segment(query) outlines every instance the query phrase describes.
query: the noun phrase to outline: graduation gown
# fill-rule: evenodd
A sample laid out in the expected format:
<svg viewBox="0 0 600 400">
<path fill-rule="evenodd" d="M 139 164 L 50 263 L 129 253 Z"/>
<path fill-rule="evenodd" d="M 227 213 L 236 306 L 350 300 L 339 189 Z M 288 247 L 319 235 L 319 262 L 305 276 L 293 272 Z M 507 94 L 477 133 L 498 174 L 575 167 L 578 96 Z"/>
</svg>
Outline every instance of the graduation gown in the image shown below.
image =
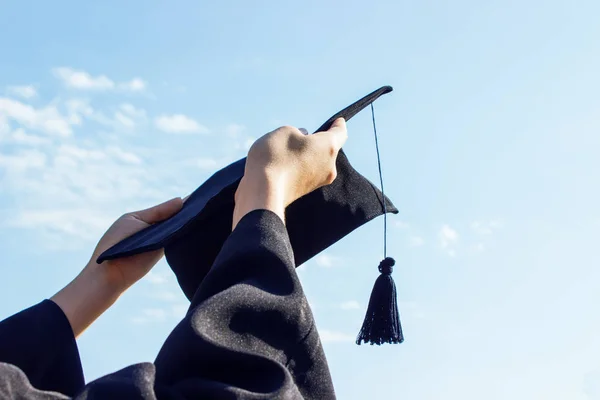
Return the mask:
<svg viewBox="0 0 600 400">
<path fill-rule="evenodd" d="M 154 363 L 135 364 L 85 384 L 77 346 L 69 322 L 59 307 L 49 299 L 4 320 L 0 324 L 0 398 L 43 399 L 334 399 L 335 395 L 329 370 L 312 314 L 295 271 L 294 256 L 286 228 L 280 218 L 270 211 L 256 210 L 243 217 L 225 243 L 214 264 L 196 292 L 186 315 L 167 338 Z"/>
</svg>

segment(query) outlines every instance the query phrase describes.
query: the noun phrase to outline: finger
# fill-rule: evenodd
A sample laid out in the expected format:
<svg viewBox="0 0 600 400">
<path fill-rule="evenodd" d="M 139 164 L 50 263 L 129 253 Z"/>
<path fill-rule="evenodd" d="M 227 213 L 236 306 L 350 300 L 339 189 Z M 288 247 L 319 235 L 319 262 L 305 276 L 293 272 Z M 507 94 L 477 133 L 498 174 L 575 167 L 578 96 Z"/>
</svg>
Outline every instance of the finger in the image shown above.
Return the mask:
<svg viewBox="0 0 600 400">
<path fill-rule="evenodd" d="M 169 218 L 175 214 L 180 211 L 183 205 L 183 200 L 178 197 L 165 202 L 150 208 L 133 213 L 137 218 L 149 224 L 151 224 L 159 222 Z"/>
<path fill-rule="evenodd" d="M 331 126 L 327 131 L 319 132 L 313 136 L 315 139 L 324 141 L 328 145 L 332 147 L 337 151 L 339 151 L 345 143 L 347 139 L 347 129 L 345 120 L 342 118 L 338 118 L 333 122 Z"/>
</svg>

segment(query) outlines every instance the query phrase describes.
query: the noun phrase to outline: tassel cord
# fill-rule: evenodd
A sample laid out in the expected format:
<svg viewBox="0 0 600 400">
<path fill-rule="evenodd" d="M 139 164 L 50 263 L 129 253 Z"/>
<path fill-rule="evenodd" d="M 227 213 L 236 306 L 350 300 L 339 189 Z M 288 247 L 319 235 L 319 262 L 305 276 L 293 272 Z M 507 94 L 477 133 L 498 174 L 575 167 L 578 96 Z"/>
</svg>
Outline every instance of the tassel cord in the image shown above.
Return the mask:
<svg viewBox="0 0 600 400">
<path fill-rule="evenodd" d="M 383 182 L 382 170 L 380 154 L 378 142 L 378 138 L 375 119 L 374 109 L 373 102 L 370 105 L 372 116 L 372 120 L 375 142 L 376 152 L 377 156 L 377 160 L 380 182 L 380 186 L 382 194 L 383 214 L 384 219 L 383 248 L 384 258 L 388 257 L 387 256 L 387 211 L 385 199 L 384 185 Z"/>
</svg>

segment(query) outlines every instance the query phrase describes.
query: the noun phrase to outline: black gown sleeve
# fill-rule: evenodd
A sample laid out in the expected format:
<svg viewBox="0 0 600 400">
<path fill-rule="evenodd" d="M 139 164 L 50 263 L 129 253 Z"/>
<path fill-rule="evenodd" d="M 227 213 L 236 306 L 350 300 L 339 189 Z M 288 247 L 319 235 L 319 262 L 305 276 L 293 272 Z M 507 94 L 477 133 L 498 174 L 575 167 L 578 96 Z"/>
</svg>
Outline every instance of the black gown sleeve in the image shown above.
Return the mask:
<svg viewBox="0 0 600 400">
<path fill-rule="evenodd" d="M 93 381 L 80 390 L 75 398 L 87 399 L 335 399 L 330 373 L 310 308 L 304 295 L 294 267 L 294 257 L 285 226 L 278 216 L 267 210 L 258 210 L 250 213 L 241 220 L 224 245 L 211 270 L 196 292 L 186 316 L 176 327 L 166 340 L 154 363 L 144 363 L 133 365 Z M 0 376 L 0 396 L 34 398 L 38 394 L 27 385 L 26 375 L 17 373 L 11 365 L 0 366 L 0 375 L 5 375 L 3 368 L 13 368 L 9 374 L 16 382 L 12 387 L 20 388 L 21 392 L 3 392 L 10 384 L 3 383 Z"/>
<path fill-rule="evenodd" d="M 40 390 L 60 392 L 72 396 L 84 386 L 84 378 L 79 353 L 73 332 L 69 322 L 60 307 L 50 300 L 45 300 L 40 303 L 10 317 L 0 323 L 0 363 L 11 364 L 21 370 L 27 377 L 31 385 Z M 0 374 L 4 376 L 4 369 L 0 368 Z"/>
</svg>

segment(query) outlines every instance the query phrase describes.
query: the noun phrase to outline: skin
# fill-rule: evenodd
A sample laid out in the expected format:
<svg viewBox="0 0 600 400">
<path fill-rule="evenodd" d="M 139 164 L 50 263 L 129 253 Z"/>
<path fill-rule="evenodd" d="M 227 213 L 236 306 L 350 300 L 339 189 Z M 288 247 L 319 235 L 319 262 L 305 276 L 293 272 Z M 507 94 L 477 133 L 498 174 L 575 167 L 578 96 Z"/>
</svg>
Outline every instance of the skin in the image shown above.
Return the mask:
<svg viewBox="0 0 600 400">
<path fill-rule="evenodd" d="M 285 126 L 268 133 L 256 141 L 249 151 L 244 175 L 236 192 L 232 230 L 248 212 L 261 209 L 273 211 L 285 222 L 285 208 L 295 200 L 321 187 L 332 183 L 336 176 L 335 162 L 339 151 L 347 139 L 345 120 L 337 119 L 329 130 L 312 135 L 293 127 Z M 163 249 L 116 260 L 106 261 L 100 264 L 95 262 L 98 256 L 113 245 L 154 223 L 167 219 L 177 213 L 182 207 L 185 199 L 175 198 L 151 208 L 122 215 L 104 234 L 97 245 L 90 260 L 77 277 L 50 299 L 61 308 L 68 319 L 77 338 L 130 287 L 148 273 L 163 256 Z"/>
</svg>

